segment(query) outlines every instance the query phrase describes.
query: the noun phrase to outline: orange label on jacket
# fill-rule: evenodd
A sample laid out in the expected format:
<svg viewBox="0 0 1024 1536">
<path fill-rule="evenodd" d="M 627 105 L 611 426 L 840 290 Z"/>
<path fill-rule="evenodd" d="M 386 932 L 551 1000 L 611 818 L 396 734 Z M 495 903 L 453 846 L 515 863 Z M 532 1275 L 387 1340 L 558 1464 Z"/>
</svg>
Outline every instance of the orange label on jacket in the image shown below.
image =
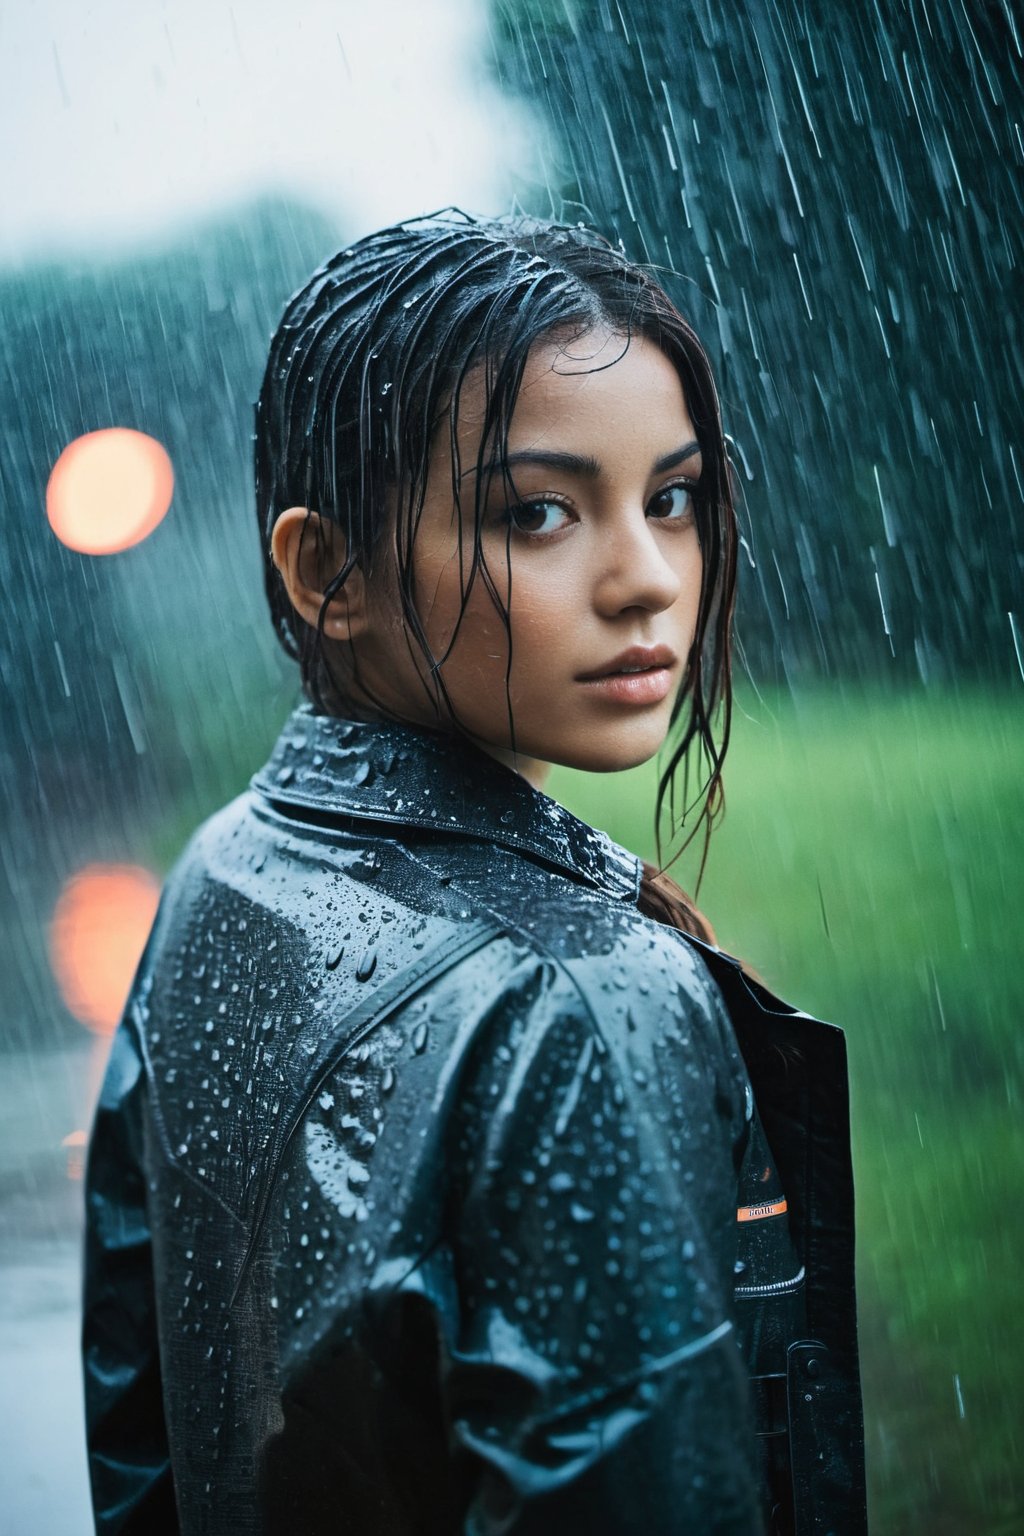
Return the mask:
<svg viewBox="0 0 1024 1536">
<path fill-rule="evenodd" d="M 739 1207 L 737 1211 L 737 1222 L 746 1222 L 758 1220 L 783 1214 L 787 1211 L 787 1200 L 783 1198 L 777 1201 Z"/>
</svg>

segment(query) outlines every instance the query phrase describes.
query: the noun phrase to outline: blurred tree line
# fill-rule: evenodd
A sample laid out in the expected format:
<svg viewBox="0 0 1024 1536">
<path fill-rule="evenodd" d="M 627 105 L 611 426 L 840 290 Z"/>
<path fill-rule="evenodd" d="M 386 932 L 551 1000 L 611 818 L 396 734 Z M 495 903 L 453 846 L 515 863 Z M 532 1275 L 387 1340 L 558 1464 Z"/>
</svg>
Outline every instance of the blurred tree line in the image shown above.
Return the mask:
<svg viewBox="0 0 1024 1536">
<path fill-rule="evenodd" d="M 287 297 L 344 239 L 337 227 L 305 206 L 266 200 L 184 233 L 174 243 L 125 260 L 32 265 L 0 275 L 0 498 L 4 519 L 0 575 L 6 606 L 0 637 L 4 706 L 0 753 L 5 818 L 0 965 L 13 982 L 1 1038 L 63 1013 L 57 1007 L 45 954 L 45 922 L 62 880 L 88 859 L 145 855 L 160 824 L 194 821 L 246 782 L 297 686 L 267 623 L 252 497 L 252 412 L 271 335 Z M 81 434 L 110 426 L 128 426 L 151 434 L 167 448 L 175 469 L 175 490 L 170 514 L 140 546 L 112 556 L 88 556 L 63 547 L 45 521 L 45 492 L 50 469 L 65 446 Z"/>
<path fill-rule="evenodd" d="M 221 664 L 237 681 L 266 663 L 275 646 L 256 621 L 263 604 L 251 489 L 252 411 L 271 334 L 287 296 L 339 242 L 338 230 L 306 208 L 268 201 L 193 231 L 169 248 L 119 262 L 36 266 L 0 277 L 0 408 L 4 425 L 0 479 L 5 521 L 0 567 L 9 609 L 0 637 L 0 667 L 15 704 L 15 733 L 4 735 L 5 777 L 30 769 L 21 802 L 60 793 L 79 806 L 81 785 L 69 780 L 69 750 L 99 746 L 101 766 L 124 776 L 119 794 L 131 793 L 135 766 L 153 744 L 165 759 L 181 723 L 177 718 L 165 738 L 160 727 L 172 704 L 202 695 L 206 671 Z M 116 555 L 95 557 L 68 550 L 51 534 L 44 516 L 48 472 L 65 446 L 81 434 L 117 424 L 150 433 L 167 448 L 176 473 L 170 515 L 142 545 Z M 97 758 L 83 767 L 92 788 Z M 143 774 L 150 786 L 155 764 L 147 762 Z"/>
</svg>

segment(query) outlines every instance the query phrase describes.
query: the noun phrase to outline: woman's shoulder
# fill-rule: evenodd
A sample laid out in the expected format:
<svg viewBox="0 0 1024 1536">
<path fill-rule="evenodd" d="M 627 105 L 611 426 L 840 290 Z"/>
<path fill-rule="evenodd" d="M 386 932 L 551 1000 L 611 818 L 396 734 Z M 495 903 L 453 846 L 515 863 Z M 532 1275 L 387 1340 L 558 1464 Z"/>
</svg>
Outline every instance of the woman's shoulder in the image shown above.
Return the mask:
<svg viewBox="0 0 1024 1536">
<path fill-rule="evenodd" d="M 482 841 L 461 843 L 451 840 L 425 843 L 410 850 L 411 855 L 451 889 L 458 891 L 472 908 L 486 914 L 536 952 L 566 964 L 582 967 L 613 992 L 635 987 L 643 994 L 668 984 L 691 985 L 699 994 L 714 986 L 698 949 L 686 934 L 645 914 L 638 905 L 639 869 L 636 887 L 579 877 L 516 850 Z M 623 861 L 633 857 L 620 849 Z"/>
<path fill-rule="evenodd" d="M 199 826 L 169 875 L 149 963 L 168 993 L 179 993 L 192 972 L 257 989 L 268 1005 L 311 1003 L 338 1018 L 351 1008 L 367 1010 L 408 989 L 507 993 L 510 998 L 524 989 L 573 1009 L 600 1034 L 663 1037 L 677 1033 L 720 1049 L 731 1040 L 720 995 L 699 948 L 683 934 L 643 915 L 629 895 L 612 894 L 515 850 L 459 837 L 412 837 L 403 829 L 318 824 L 269 812 L 262 797 L 247 791 Z"/>
<path fill-rule="evenodd" d="M 630 896 L 614 895 L 512 851 L 480 844 L 456 850 L 438 847 L 423 855 L 449 878 L 467 913 L 490 923 L 513 941 L 520 962 L 503 983 L 506 992 L 532 986 L 537 996 L 536 1016 L 540 1021 L 573 1017 L 589 1050 L 608 1058 L 607 1067 L 633 1088 L 665 1081 L 666 1062 L 673 1058 L 668 1080 L 675 1080 L 676 1069 L 687 1074 L 698 1093 L 701 1080 L 723 1090 L 739 1112 L 743 1107 L 746 1076 L 729 1015 L 705 955 L 711 952 L 686 934 L 644 915 Z"/>
<path fill-rule="evenodd" d="M 531 958 L 575 991 L 593 1017 L 615 1012 L 627 997 L 636 1026 L 648 1009 L 717 1021 L 721 1014 L 720 995 L 700 949 L 683 933 L 642 913 L 631 890 L 578 878 L 518 849 L 460 836 L 412 835 L 408 828 L 341 822 L 324 825 L 311 817 L 278 815 L 259 794 L 248 790 L 198 826 L 169 875 L 165 889 L 166 922 L 197 947 L 229 932 L 247 949 L 279 939 L 294 955 L 306 950 L 333 973 L 355 967 L 389 969 L 403 951 L 414 957 L 431 950 L 441 974 L 448 954 L 452 970 L 471 958 L 474 932 L 506 935 L 517 962 Z"/>
</svg>

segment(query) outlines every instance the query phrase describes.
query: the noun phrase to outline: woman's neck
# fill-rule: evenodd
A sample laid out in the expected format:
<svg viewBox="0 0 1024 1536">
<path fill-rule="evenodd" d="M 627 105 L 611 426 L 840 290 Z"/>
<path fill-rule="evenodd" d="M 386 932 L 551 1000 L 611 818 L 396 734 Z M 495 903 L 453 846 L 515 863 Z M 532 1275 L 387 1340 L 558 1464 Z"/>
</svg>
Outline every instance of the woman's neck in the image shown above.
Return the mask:
<svg viewBox="0 0 1024 1536">
<path fill-rule="evenodd" d="M 478 748 L 529 782 L 535 789 L 542 790 L 551 770 L 551 764 L 538 759 L 531 758 L 505 748 L 499 747 L 471 737 Z"/>
</svg>

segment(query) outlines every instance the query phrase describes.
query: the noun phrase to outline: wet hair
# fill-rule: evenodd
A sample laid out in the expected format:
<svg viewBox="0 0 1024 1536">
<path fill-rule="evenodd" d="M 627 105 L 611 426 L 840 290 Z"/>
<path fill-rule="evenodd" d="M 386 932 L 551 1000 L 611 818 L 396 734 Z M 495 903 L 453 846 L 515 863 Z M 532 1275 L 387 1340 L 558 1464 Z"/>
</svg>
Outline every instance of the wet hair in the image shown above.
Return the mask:
<svg viewBox="0 0 1024 1536">
<path fill-rule="evenodd" d="M 731 703 L 730 649 L 737 539 L 729 462 L 710 363 L 697 336 L 651 273 L 585 227 L 521 218 L 478 220 L 451 208 L 374 233 L 332 257 L 290 301 L 274 337 L 256 409 L 255 487 L 267 593 L 277 638 L 300 665 L 304 690 L 319 713 L 360 713 L 335 676 L 323 632 L 327 608 L 354 568 L 391 571 L 408 632 L 421 652 L 438 711 L 457 731 L 460 723 L 444 688 L 443 661 L 431 653 L 414 600 L 413 548 L 433 450 L 446 431 L 452 447 L 452 496 L 460 514 L 457 426 L 461 393 L 470 372 L 482 368 L 486 409 L 476 467 L 472 548 L 463 547 L 462 516 L 458 517 L 463 606 L 475 581 L 483 581 L 509 634 L 511 594 L 498 591 L 482 553 L 480 530 L 490 475 L 498 474 L 511 489 L 506 442 L 528 354 L 536 342 L 577 338 L 597 326 L 630 340 L 639 335 L 659 347 L 679 375 L 704 462 L 693 500 L 703 571 L 696 636 L 672 717 L 671 750 L 657 790 L 656 826 L 667 809 L 672 833 L 695 805 L 702 809 L 686 843 L 704 826 L 704 847 L 722 801 L 721 771 L 729 734 Z M 296 612 L 271 557 L 271 533 L 279 512 L 296 504 L 315 510 L 345 535 L 345 561 L 327 585 L 315 629 Z M 700 763 L 698 790 L 690 803 L 691 747 Z M 320 540 L 320 522 L 312 517 L 302 532 Z M 681 798 L 676 791 L 676 770 L 684 764 Z"/>
</svg>

